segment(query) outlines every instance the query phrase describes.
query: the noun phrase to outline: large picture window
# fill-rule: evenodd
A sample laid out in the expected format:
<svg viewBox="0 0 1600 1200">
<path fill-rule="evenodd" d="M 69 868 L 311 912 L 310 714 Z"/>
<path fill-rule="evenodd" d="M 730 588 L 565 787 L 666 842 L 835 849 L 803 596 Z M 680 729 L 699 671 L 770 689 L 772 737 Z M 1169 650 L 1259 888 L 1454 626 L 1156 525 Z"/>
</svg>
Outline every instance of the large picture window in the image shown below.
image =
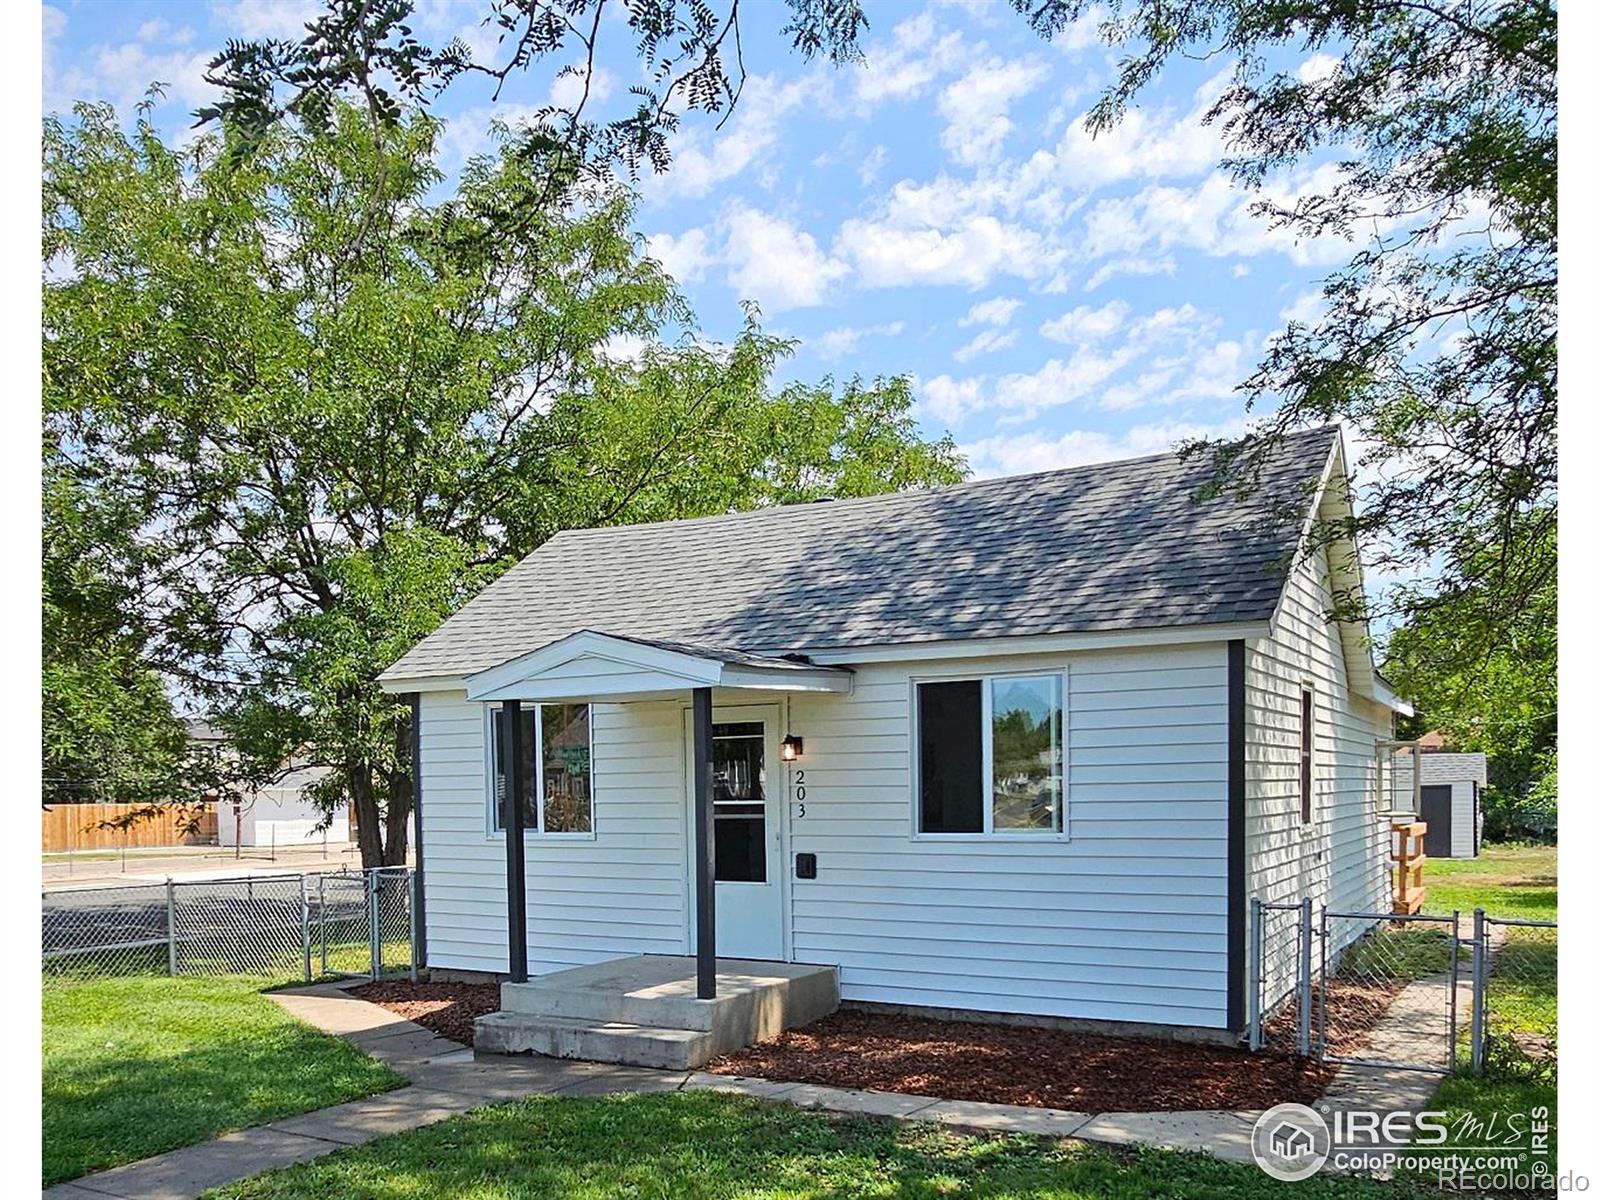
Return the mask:
<svg viewBox="0 0 1600 1200">
<path fill-rule="evenodd" d="M 523 821 L 525 830 L 550 834 L 587 834 L 593 832 L 590 712 L 588 704 L 571 704 L 524 705 L 521 709 L 521 745 L 525 786 Z M 496 833 L 504 830 L 509 812 L 508 719 L 505 708 L 491 709 L 489 756 L 493 765 L 492 826 Z"/>
<path fill-rule="evenodd" d="M 1065 832 L 1064 791 L 1063 690 L 1059 674 L 921 683 L 917 685 L 919 830 L 923 834 L 1060 834 Z"/>
</svg>

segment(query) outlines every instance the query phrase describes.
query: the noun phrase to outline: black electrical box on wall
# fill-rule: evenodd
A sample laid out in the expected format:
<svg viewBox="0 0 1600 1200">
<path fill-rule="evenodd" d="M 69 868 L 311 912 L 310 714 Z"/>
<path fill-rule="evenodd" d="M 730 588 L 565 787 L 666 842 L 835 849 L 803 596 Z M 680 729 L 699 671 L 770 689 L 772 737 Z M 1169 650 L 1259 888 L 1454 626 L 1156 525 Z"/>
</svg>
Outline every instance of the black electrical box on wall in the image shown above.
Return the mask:
<svg viewBox="0 0 1600 1200">
<path fill-rule="evenodd" d="M 797 853 L 795 857 L 795 873 L 797 879 L 812 880 L 817 879 L 817 858 L 815 853 Z"/>
</svg>

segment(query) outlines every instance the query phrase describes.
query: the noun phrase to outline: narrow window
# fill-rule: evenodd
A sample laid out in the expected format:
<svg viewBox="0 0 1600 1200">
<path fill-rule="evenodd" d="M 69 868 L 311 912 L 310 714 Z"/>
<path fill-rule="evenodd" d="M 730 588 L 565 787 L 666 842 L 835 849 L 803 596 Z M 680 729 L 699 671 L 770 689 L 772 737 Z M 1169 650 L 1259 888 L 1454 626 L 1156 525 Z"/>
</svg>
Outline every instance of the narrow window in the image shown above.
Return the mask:
<svg viewBox="0 0 1600 1200">
<path fill-rule="evenodd" d="M 589 833 L 592 829 L 592 817 L 590 761 L 591 751 L 589 705 L 580 703 L 541 705 L 541 754 L 542 776 L 540 791 L 544 830 L 551 833 Z"/>
<path fill-rule="evenodd" d="M 991 682 L 992 829 L 1059 832 L 1062 827 L 1061 680 L 1059 676 L 1000 678 Z"/>
<path fill-rule="evenodd" d="M 506 828 L 509 811 L 510 788 L 508 719 L 505 708 L 492 709 L 490 754 L 494 767 L 494 830 L 499 833 Z M 524 705 L 520 713 L 522 769 L 524 783 L 523 821 L 525 830 L 538 830 L 536 765 L 538 743 L 536 706 Z"/>
<path fill-rule="evenodd" d="M 924 833 L 983 832 L 983 801 L 985 781 L 981 681 L 919 683 L 920 827 Z"/>
<path fill-rule="evenodd" d="M 1314 707 L 1312 690 L 1308 687 L 1302 690 L 1300 708 L 1300 741 L 1299 774 L 1300 814 L 1302 824 L 1309 824 L 1313 817 L 1313 774 L 1312 769 L 1314 737 Z"/>
</svg>

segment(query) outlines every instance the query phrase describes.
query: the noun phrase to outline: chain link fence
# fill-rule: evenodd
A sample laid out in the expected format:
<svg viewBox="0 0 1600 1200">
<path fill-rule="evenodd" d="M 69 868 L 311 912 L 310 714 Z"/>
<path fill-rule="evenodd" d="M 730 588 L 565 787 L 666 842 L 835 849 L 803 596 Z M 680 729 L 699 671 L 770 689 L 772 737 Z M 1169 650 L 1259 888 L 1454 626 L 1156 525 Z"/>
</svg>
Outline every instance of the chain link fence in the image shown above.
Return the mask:
<svg viewBox="0 0 1600 1200">
<path fill-rule="evenodd" d="M 42 963 L 45 973 L 86 977 L 146 973 L 178 975 L 242 975 L 278 979 L 342 975 L 417 977 L 415 879 L 410 868 L 394 867 L 352 872 L 281 875 L 44 892 L 42 898 Z"/>
<path fill-rule="evenodd" d="M 1292 903 L 1251 903 L 1250 1047 L 1368 1065 L 1448 1072 L 1469 1061 L 1474 1071 L 1554 1079 L 1556 1039 L 1556 924 L 1490 916 L 1478 909 L 1469 923 L 1458 914 L 1400 914 L 1333 910 L 1304 900 Z"/>
<path fill-rule="evenodd" d="M 1474 1067 L 1490 1074 L 1555 1081 L 1557 1042 L 1557 928 L 1554 922 L 1490 917 L 1480 911 L 1476 916 L 1483 953 L 1474 961 L 1476 991 L 1482 997 L 1473 1023 Z"/>
</svg>

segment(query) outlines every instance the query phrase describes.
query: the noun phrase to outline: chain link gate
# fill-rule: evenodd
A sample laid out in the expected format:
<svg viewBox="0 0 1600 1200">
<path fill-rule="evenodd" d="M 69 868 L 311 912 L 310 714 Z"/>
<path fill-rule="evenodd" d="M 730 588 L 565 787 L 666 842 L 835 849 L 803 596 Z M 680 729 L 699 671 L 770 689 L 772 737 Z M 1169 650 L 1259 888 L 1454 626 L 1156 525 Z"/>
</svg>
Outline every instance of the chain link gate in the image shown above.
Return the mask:
<svg viewBox="0 0 1600 1200">
<path fill-rule="evenodd" d="M 1477 909 L 1469 929 L 1459 914 L 1401 914 L 1337 910 L 1303 901 L 1251 904 L 1250 938 L 1249 1047 L 1316 1057 L 1326 1061 L 1447 1073 L 1470 1063 L 1473 1070 L 1554 1079 L 1556 1049 L 1556 923 L 1490 916 Z"/>
<path fill-rule="evenodd" d="M 42 899 L 42 965 L 47 974 L 85 976 L 136 974 L 229 975 L 310 979 L 323 975 L 416 975 L 421 966 L 417 956 L 415 875 L 408 867 L 389 867 L 369 871 L 265 876 L 45 892 Z"/>
</svg>

